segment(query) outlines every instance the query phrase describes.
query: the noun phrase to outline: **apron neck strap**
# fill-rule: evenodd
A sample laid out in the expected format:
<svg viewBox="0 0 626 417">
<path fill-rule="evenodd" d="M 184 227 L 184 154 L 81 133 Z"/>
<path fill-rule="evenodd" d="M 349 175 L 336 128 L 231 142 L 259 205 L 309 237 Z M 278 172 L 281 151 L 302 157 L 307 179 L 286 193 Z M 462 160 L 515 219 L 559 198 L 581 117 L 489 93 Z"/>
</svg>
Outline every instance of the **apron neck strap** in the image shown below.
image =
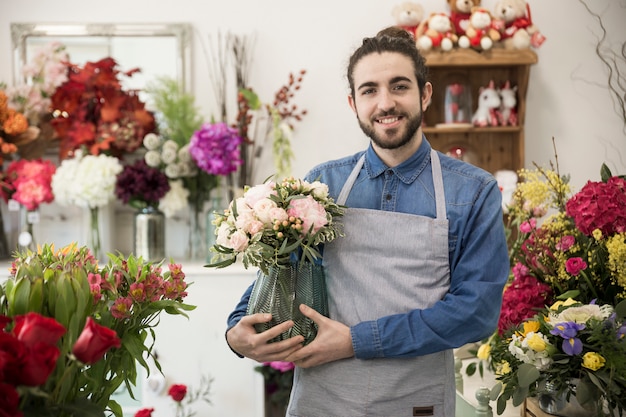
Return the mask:
<svg viewBox="0 0 626 417">
<path fill-rule="evenodd" d="M 437 152 L 433 149 L 431 149 L 431 160 L 437 215 L 437 219 L 442 220 L 446 219 L 445 191 L 443 185 L 443 180 L 440 162 Z M 337 199 L 337 204 L 344 205 L 351 190 L 364 164 L 365 158 L 365 152 L 357 162 L 345 183 Z"/>
</svg>

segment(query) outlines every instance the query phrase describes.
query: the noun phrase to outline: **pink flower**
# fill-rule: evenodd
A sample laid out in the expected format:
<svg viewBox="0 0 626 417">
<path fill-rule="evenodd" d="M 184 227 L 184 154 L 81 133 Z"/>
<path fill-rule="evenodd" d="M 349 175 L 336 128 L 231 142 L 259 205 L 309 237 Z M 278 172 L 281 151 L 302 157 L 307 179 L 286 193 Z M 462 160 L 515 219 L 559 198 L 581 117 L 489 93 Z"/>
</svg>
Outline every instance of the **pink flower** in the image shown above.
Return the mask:
<svg viewBox="0 0 626 417">
<path fill-rule="evenodd" d="M 2 179 L 8 191 L 2 193 L 5 199 L 12 198 L 24 206 L 27 210 L 31 211 L 35 210 L 43 203 L 49 203 L 54 200 L 54 196 L 51 186 L 52 177 L 56 171 L 56 167 L 51 161 L 39 159 L 30 161 L 21 159 L 20 160 L 12 161 Z"/>
<path fill-rule="evenodd" d="M 594 230 L 599 229 L 605 237 L 617 233 L 626 231 L 626 180 L 618 177 L 612 177 L 606 182 L 589 182 L 566 203 L 566 213 L 574 219 L 577 228 L 587 236 L 591 236 Z"/>
<path fill-rule="evenodd" d="M 568 235 L 563 237 L 562 237 L 561 241 L 556 245 L 556 249 L 559 250 L 564 251 L 564 252 L 568 250 L 574 245 L 575 241 L 575 240 L 574 236 Z"/>
<path fill-rule="evenodd" d="M 565 264 L 565 268 L 567 272 L 574 276 L 577 276 L 581 271 L 586 269 L 587 265 L 585 261 L 584 261 L 579 257 L 574 257 L 576 258 L 571 258 L 567 260 Z"/>
<path fill-rule="evenodd" d="M 290 203 L 287 213 L 290 216 L 296 217 L 302 220 L 303 233 L 308 234 L 308 233 L 315 234 L 319 229 L 328 224 L 327 214 L 322 204 L 316 201 L 312 196 L 309 195 L 304 198 L 293 199 Z"/>
<path fill-rule="evenodd" d="M 537 219 L 533 218 L 529 220 L 521 223 L 519 227 L 520 231 L 523 233 L 529 233 L 533 231 L 536 227 L 536 220 Z"/>
<path fill-rule="evenodd" d="M 277 370 L 283 373 L 294 369 L 295 367 L 294 363 L 292 362 L 278 361 L 275 361 L 271 362 L 267 362 L 263 364 Z"/>
<path fill-rule="evenodd" d="M 248 247 L 249 241 L 247 235 L 243 231 L 237 230 L 239 231 L 234 232 L 230 238 L 229 244 L 231 248 L 238 252 L 243 252 Z"/>
</svg>

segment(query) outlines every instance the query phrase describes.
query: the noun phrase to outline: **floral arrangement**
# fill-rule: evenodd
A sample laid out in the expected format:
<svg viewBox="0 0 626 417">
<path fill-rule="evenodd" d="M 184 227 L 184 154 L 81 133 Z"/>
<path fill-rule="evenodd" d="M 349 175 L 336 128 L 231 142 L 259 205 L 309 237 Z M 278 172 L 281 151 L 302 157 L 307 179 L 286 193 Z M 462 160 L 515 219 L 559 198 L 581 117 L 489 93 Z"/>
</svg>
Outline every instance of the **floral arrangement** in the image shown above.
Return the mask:
<svg viewBox="0 0 626 417">
<path fill-rule="evenodd" d="M 147 336 L 156 337 L 155 328 L 162 312 L 184 316 L 195 307 L 183 303 L 188 285 L 179 264 L 170 263 L 164 273 L 161 264 L 153 264 L 131 255 L 127 258 L 111 255 L 108 263 L 101 268 L 88 248 L 72 244 L 57 251 L 52 245 L 45 245 L 37 252 L 27 251 L 16 254 L 11 269 L 9 279 L 0 286 L 0 314 L 14 321 L 13 329 L 5 318 L 2 339 L 9 342 L 0 344 L 3 354 L 14 352 L 15 338 L 25 344 L 32 354 L 19 359 L 28 361 L 42 361 L 46 366 L 34 368 L 40 373 L 27 380 L 26 368 L 20 367 L 17 380 L 11 369 L 20 362 L 9 361 L 0 363 L 3 390 L 13 406 L 11 415 L 66 416 L 74 415 L 78 409 L 83 416 L 101 416 L 105 410 L 122 417 L 122 409 L 110 396 L 123 384 L 131 394 L 137 378 L 137 362 L 149 372 L 146 358 L 153 356 L 151 345 L 145 345 Z M 16 395 L 18 399 L 17 412 L 15 406 Z"/>
<path fill-rule="evenodd" d="M 259 372 L 263 376 L 264 380 L 266 398 L 277 407 L 286 408 L 288 404 L 293 384 L 294 370 L 295 366 L 292 362 L 274 361 L 264 363 L 260 366 L 255 367 L 255 371 Z"/>
<path fill-rule="evenodd" d="M 216 123 L 204 123 L 199 130 L 195 131 L 190 140 L 189 151 L 193 160 L 200 169 L 208 174 L 216 176 L 226 176 L 236 171 L 241 162 L 239 146 L 242 141 L 236 129 L 230 127 L 225 123 L 220 122 Z"/>
<path fill-rule="evenodd" d="M 316 247 L 320 244 L 333 241 L 337 237 L 342 235 L 341 225 L 337 220 L 343 213 L 343 207 L 336 204 L 328 194 L 328 186 L 318 181 L 311 183 L 290 177 L 278 182 L 269 181 L 246 189 L 242 197 L 235 199 L 223 213 L 216 213 L 216 244 L 210 249 L 216 253 L 210 266 L 217 267 L 225 267 L 234 263 L 241 253 L 246 268 L 251 265 L 260 268 L 266 275 L 271 267 L 285 267 L 291 263 L 293 254 L 299 252 L 301 258 L 312 263 L 321 257 Z"/>
<path fill-rule="evenodd" d="M 191 417 L 197 414 L 192 409 L 192 405 L 196 402 L 200 400 L 207 404 L 211 405 L 210 392 L 213 380 L 212 378 L 202 376 L 198 389 L 189 389 L 187 385 L 183 384 L 174 384 L 169 387 L 168 392 L 169 397 L 175 402 L 176 410 L 175 417 Z M 134 415 L 134 417 L 151 417 L 154 411 L 154 407 L 148 407 L 138 410 Z"/>
<path fill-rule="evenodd" d="M 614 307 L 610 305 L 586 304 L 569 299 L 558 301 L 549 308 L 540 309 L 535 315 L 507 331 L 500 337 L 496 336 L 481 356 L 489 359 L 496 369 L 497 378 L 500 382 L 492 391 L 492 398 L 498 397 L 497 405 L 498 415 L 503 412 L 509 399 L 517 406 L 527 397 L 536 395 L 547 389 L 563 394 L 568 398 L 573 395 L 580 404 L 592 413 L 614 410 L 621 412 L 626 409 L 626 314 L 626 300 Z"/>
<path fill-rule="evenodd" d="M 51 103 L 50 98 L 58 86 L 67 81 L 68 75 L 67 63 L 69 59 L 65 45 L 58 42 L 51 42 L 36 50 L 32 59 L 21 68 L 21 75 L 25 81 L 21 84 L 8 87 L 0 85 L 0 98 L 0 143 L 2 154 L 9 154 L 19 152 L 21 159 L 36 159 L 42 157 L 45 150 L 57 138 L 50 123 L 52 116 L 50 107 Z"/>
<path fill-rule="evenodd" d="M 124 166 L 122 172 L 118 174 L 115 186 L 115 194 L 124 204 L 128 204 L 137 209 L 142 209 L 148 207 L 157 207 L 160 201 L 170 189 L 170 185 L 167 177 L 161 170 L 148 166 L 142 158 L 133 164 Z"/>
<path fill-rule="evenodd" d="M 508 206 L 512 281 L 505 287 L 498 331 L 478 348 L 478 357 L 485 360 L 477 364 L 480 371 L 484 361 L 505 387 L 501 392 L 498 385 L 492 392 L 492 398 L 498 397 L 498 413 L 503 411 L 509 398 L 517 406 L 528 396 L 536 395 L 548 383 L 562 394 L 573 395 L 585 406 L 604 398 L 611 408 L 623 408 L 626 389 L 625 361 L 612 353 L 625 350 L 623 325 L 626 291 L 626 184 L 623 176 L 614 176 L 604 164 L 601 169 L 601 181 L 588 181 L 579 192 L 571 195 L 568 176 L 562 176 L 552 164 L 550 169 L 521 170 L 518 175 L 523 181 L 519 183 Z M 603 313 L 574 323 L 554 314 L 576 312 L 579 306 L 583 311 L 600 309 Z M 590 358 L 605 358 L 605 365 L 595 368 L 588 366 Z M 578 300 L 572 305 L 561 305 L 567 299 Z M 476 364 L 467 367 L 469 375 L 476 371 Z"/>
<path fill-rule="evenodd" d="M 23 159 L 11 161 L 6 170 L 6 171 L 0 174 L 0 178 L 2 178 L 2 188 L 0 192 L 5 201 L 12 199 L 16 201 L 29 211 L 37 210 L 42 203 L 49 203 L 53 201 L 54 197 L 51 186 L 52 178 L 56 170 L 56 166 L 51 161 L 47 160 L 38 159 L 30 161 Z"/>
<path fill-rule="evenodd" d="M 100 257 L 100 242 L 98 213 L 100 207 L 105 206 L 116 197 L 114 193 L 118 174 L 122 172 L 123 168 L 119 160 L 115 157 L 102 154 L 98 155 L 84 155 L 79 149 L 72 158 L 63 160 L 52 177 L 51 185 L 56 202 L 63 206 L 73 205 L 90 209 L 91 246 L 95 256 Z"/>
<path fill-rule="evenodd" d="M 57 88 L 51 98 L 51 102 L 55 117 L 52 124 L 60 141 L 60 158 L 65 159 L 78 149 L 85 147 L 93 155 L 104 153 L 119 157 L 126 153 L 132 152 L 140 147 L 144 136 L 156 128 L 154 115 L 147 110 L 136 91 L 123 89 L 119 75 L 131 76 L 140 69 L 133 69 L 123 73 L 117 69 L 118 63 L 110 57 L 96 62 L 88 62 L 82 67 L 70 63 L 68 80 Z"/>
</svg>

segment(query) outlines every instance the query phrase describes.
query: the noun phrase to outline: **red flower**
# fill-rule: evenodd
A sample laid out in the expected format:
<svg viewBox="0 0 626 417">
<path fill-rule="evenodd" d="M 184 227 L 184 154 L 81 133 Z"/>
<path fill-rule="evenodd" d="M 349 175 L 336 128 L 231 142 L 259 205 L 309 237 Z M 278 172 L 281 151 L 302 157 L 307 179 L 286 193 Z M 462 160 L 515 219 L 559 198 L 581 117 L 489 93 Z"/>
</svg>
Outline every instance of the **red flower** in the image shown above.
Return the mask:
<svg viewBox="0 0 626 417">
<path fill-rule="evenodd" d="M 98 324 L 89 316 L 84 328 L 73 348 L 73 353 L 79 361 L 88 364 L 92 364 L 101 359 L 110 348 L 114 347 L 119 348 L 121 345 L 121 341 L 117 334 L 114 330 Z"/>
<path fill-rule="evenodd" d="M 187 392 L 187 386 L 183 384 L 175 384 L 170 387 L 168 391 L 168 395 L 170 395 L 173 400 L 179 402 L 183 400 Z"/>
<path fill-rule="evenodd" d="M 11 385 L 1 382 L 0 383 L 0 417 L 20 417 L 23 415 L 21 411 L 19 411 L 19 396 L 15 388 Z"/>
<path fill-rule="evenodd" d="M 522 321 L 535 315 L 538 309 L 543 308 L 552 294 L 551 288 L 546 284 L 540 282 L 531 275 L 516 277 L 503 293 L 503 301 L 498 326 L 498 330 L 500 335 L 504 334 L 510 327 L 519 325 Z"/>
<path fill-rule="evenodd" d="M 626 180 L 618 177 L 610 177 L 607 182 L 594 182 L 590 181 L 575 195 L 566 203 L 566 213 L 574 219 L 577 228 L 586 235 L 590 237 L 595 229 L 600 229 L 604 237 L 626 231 Z"/>
<path fill-rule="evenodd" d="M 37 343 L 30 348 L 22 363 L 20 363 L 20 367 L 18 379 L 18 385 L 37 386 L 44 384 L 54 369 L 58 358 L 60 354 L 60 350 L 55 346 L 51 346 L 44 343 Z"/>
<path fill-rule="evenodd" d="M 138 410 L 134 415 L 134 417 L 152 417 L 152 413 L 154 410 L 154 408 L 145 408 Z"/>
<path fill-rule="evenodd" d="M 15 317 L 15 326 L 12 332 L 18 340 L 22 341 L 27 347 L 32 347 L 40 342 L 50 346 L 54 346 L 65 333 L 66 329 L 54 319 L 49 317 L 45 317 L 33 312 L 30 312 L 25 315 Z"/>
</svg>

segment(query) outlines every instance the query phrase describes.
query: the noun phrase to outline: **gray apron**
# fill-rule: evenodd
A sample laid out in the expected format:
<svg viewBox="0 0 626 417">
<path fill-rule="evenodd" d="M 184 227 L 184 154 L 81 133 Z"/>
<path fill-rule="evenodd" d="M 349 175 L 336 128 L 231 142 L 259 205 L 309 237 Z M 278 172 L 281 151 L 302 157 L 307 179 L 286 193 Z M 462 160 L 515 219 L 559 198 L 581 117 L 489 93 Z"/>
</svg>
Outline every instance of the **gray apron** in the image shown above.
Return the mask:
<svg viewBox="0 0 626 417">
<path fill-rule="evenodd" d="M 431 156 L 437 215 L 436 219 L 410 214 L 367 209 L 347 208 L 343 221 L 346 235 L 325 246 L 323 258 L 326 271 L 330 317 L 349 326 L 394 314 L 399 314 L 430 307 L 445 296 L 450 286 L 448 231 L 442 175 L 438 156 L 433 149 Z M 308 369 L 296 368 L 293 390 L 287 416 L 310 417 L 397 417 L 422 416 L 453 417 L 455 410 L 454 368 L 452 349 L 437 353 L 409 358 L 344 359 Z M 358 162 L 337 199 L 337 204 L 344 204 L 364 162 L 364 155 Z"/>
</svg>

